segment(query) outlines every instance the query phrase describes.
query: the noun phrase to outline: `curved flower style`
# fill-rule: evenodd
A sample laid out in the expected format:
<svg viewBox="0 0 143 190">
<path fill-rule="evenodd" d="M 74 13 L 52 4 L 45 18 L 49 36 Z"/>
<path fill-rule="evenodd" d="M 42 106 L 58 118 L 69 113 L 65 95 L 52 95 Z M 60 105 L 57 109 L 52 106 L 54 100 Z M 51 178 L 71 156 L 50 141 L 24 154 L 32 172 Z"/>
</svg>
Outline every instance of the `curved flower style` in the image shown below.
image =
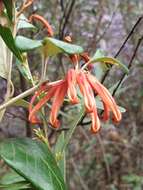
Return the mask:
<svg viewBox="0 0 143 190">
<path fill-rule="evenodd" d="M 45 18 L 37 14 L 32 14 L 29 19 L 29 20 L 31 23 L 33 19 L 34 21 L 34 19 L 40 21 L 47 30 L 49 36 L 52 37 L 54 34 L 51 26 Z"/>
<path fill-rule="evenodd" d="M 82 95 L 84 99 L 84 101 L 86 113 L 90 114 L 92 122 L 91 130 L 95 133 L 100 129 L 100 122 L 99 117 L 97 111 L 96 103 L 94 95 L 95 92 L 100 97 L 103 103 L 104 109 L 103 117 L 103 121 L 107 121 L 109 119 L 110 115 L 110 111 L 112 111 L 113 115 L 113 119 L 115 122 L 119 122 L 121 120 L 122 116 L 120 111 L 114 99 L 106 88 L 97 80 L 95 76 L 92 75 L 88 72 L 80 69 L 78 70 L 74 69 L 70 69 L 64 79 L 53 83 L 48 84 L 44 83 L 41 87 L 35 94 L 32 98 L 31 101 L 29 108 L 29 120 L 32 122 L 39 122 L 39 120 L 36 116 L 37 111 L 48 101 L 53 98 L 53 100 L 49 121 L 53 127 L 57 128 L 60 126 L 60 122 L 57 118 L 58 112 L 64 100 L 64 97 L 67 95 L 69 99 L 72 104 L 76 104 L 80 102 L 79 101 L 76 89 L 77 87 L 78 86 Z M 36 105 L 32 108 L 32 106 L 35 101 L 36 97 L 41 96 L 39 95 L 43 92 L 45 94 Z"/>
</svg>

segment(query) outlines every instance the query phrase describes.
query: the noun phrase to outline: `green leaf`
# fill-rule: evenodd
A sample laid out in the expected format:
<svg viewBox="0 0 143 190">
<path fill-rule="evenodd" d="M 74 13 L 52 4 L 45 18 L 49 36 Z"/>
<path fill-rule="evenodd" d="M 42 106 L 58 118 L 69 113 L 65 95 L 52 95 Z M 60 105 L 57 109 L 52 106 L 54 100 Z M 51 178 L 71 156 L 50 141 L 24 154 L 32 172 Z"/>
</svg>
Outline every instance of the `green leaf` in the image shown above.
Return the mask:
<svg viewBox="0 0 143 190">
<path fill-rule="evenodd" d="M 11 0 L 3 0 L 3 2 L 5 6 L 7 13 L 8 16 L 11 21 L 12 21 L 13 13 L 13 1 Z"/>
<path fill-rule="evenodd" d="M 29 102 L 27 102 L 27 101 L 23 99 L 21 99 L 17 100 L 14 104 L 11 105 L 17 106 L 21 106 L 25 108 L 28 108 L 29 106 Z"/>
<path fill-rule="evenodd" d="M 125 65 L 118 60 L 114 58 L 110 57 L 96 57 L 96 53 L 95 56 L 94 55 L 92 59 L 91 57 L 90 63 L 93 63 L 102 62 L 106 64 L 111 64 L 116 65 L 122 68 L 124 72 L 128 74 L 129 72 L 128 68 L 125 66 L 127 65 Z"/>
<path fill-rule="evenodd" d="M 83 52 L 83 48 L 79 46 L 71 44 L 61 41 L 60 40 L 48 37 L 43 40 L 34 40 L 27 38 L 23 36 L 17 36 L 16 39 L 16 44 L 19 49 L 24 52 L 27 51 L 32 50 L 38 48 L 40 48 L 41 52 L 46 56 L 52 56 L 63 52 L 69 54 L 73 54 L 77 53 L 78 54 Z"/>
<path fill-rule="evenodd" d="M 42 41 L 40 40 L 34 40 L 27 38 L 23 36 L 17 36 L 15 40 L 16 46 L 23 52 L 24 52 L 38 48 L 42 46 Z"/>
<path fill-rule="evenodd" d="M 53 38 L 48 37 L 44 39 L 43 42 L 43 50 L 45 55 L 48 56 L 52 56 L 62 52 L 69 54 L 79 54 L 83 52 L 84 51 L 82 47 L 77 45 L 66 43 L 68 42 L 64 42 L 60 40 Z"/>
<path fill-rule="evenodd" d="M 64 190 L 66 189 L 62 175 L 52 154 L 48 148 L 44 143 L 36 141 L 26 138 L 22 138 L 20 139 L 9 139 L 4 141 L 0 143 L 0 155 L 5 162 L 18 173 L 21 175 L 35 187 L 35 189 L 40 190 Z"/>
<path fill-rule="evenodd" d="M 26 18 L 24 14 L 21 14 L 19 20 L 19 21 L 17 25 L 17 30 L 22 29 L 27 29 L 36 30 L 36 27 L 30 23 L 29 22 L 27 18 Z"/>
<path fill-rule="evenodd" d="M 62 146 L 61 152 L 64 153 L 62 152 L 66 149 L 69 142 L 78 124 L 84 115 L 85 112 L 83 106 L 81 106 L 81 108 L 78 114 L 76 114 L 76 117 L 75 115 L 74 120 L 69 129 L 69 130 L 66 135 L 64 142 Z"/>
<path fill-rule="evenodd" d="M 31 83 L 33 84 L 34 82 L 33 83 L 33 78 L 30 70 L 27 58 L 27 55 L 25 54 L 23 54 L 23 62 L 20 62 L 17 58 L 16 63 L 16 64 L 19 70 L 26 80 L 27 80 Z"/>
<path fill-rule="evenodd" d="M 0 185 L 0 189 L 5 190 L 26 190 L 24 189 L 28 190 L 32 190 L 34 188 L 31 188 L 30 184 L 27 184 L 27 182 L 19 182 L 21 183 L 17 183 L 6 185 Z"/>
<path fill-rule="evenodd" d="M 104 52 L 100 49 L 97 49 L 97 50 L 93 56 L 92 59 L 95 59 L 100 58 L 105 56 Z"/>
<path fill-rule="evenodd" d="M 16 183 L 25 181 L 25 179 L 19 175 L 14 171 L 13 171 L 6 173 L 0 180 L 0 185 L 9 185 L 13 183 Z"/>
<path fill-rule="evenodd" d="M 65 151 L 62 152 L 62 149 L 65 137 L 65 133 L 66 132 L 62 131 L 58 138 L 58 139 L 54 148 L 54 152 L 57 162 L 58 165 L 60 169 L 62 174 L 63 174 L 63 177 L 65 177 L 65 172 L 66 166 L 65 161 L 66 163 L 65 156 Z"/>
<path fill-rule="evenodd" d="M 18 48 L 16 47 L 14 38 L 13 37 L 12 33 L 10 29 L 1 25 L 0 26 L 0 34 L 3 40 L 7 46 L 19 60 L 22 61 L 22 57 L 20 52 Z"/>
</svg>

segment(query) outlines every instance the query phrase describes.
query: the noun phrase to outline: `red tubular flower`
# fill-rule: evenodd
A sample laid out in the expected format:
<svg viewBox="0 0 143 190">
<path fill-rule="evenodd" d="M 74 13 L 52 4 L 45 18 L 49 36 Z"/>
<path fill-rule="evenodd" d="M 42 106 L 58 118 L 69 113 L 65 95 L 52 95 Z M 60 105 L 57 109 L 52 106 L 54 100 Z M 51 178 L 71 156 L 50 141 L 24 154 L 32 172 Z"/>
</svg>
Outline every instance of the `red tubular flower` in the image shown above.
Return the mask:
<svg viewBox="0 0 143 190">
<path fill-rule="evenodd" d="M 77 83 L 76 78 L 76 71 L 74 69 L 70 69 L 68 72 L 67 77 L 68 88 L 67 93 L 69 99 L 72 104 L 76 104 L 80 102 L 79 101 L 77 96 L 76 87 Z"/>
<path fill-rule="evenodd" d="M 97 113 L 97 109 L 95 105 L 92 113 L 90 113 L 92 123 L 91 127 L 91 131 L 94 133 L 97 133 L 99 131 L 100 127 L 100 121 Z"/>
<path fill-rule="evenodd" d="M 33 123 L 33 119 L 37 118 L 36 117 L 36 115 L 35 115 L 44 104 L 51 98 L 52 98 L 55 92 L 56 88 L 54 87 L 52 88 L 51 88 L 43 98 L 35 105 L 33 109 L 29 109 L 30 113 L 29 111 L 29 120 L 32 124 Z M 31 103 L 33 103 L 33 99 L 34 99 L 33 97 Z M 36 97 L 37 97 L 37 95 L 33 96 Z"/>
<path fill-rule="evenodd" d="M 121 120 L 122 116 L 120 111 L 114 99 L 106 88 L 93 76 L 89 73 L 83 70 L 74 69 L 70 69 L 67 74 L 65 78 L 65 79 L 48 84 L 44 83 L 41 87 L 35 94 L 32 98 L 31 101 L 29 108 L 29 120 L 32 122 L 39 122 L 39 120 L 36 116 L 37 111 L 48 101 L 53 98 L 52 106 L 49 119 L 50 122 L 53 127 L 57 128 L 60 126 L 60 122 L 57 118 L 58 112 L 64 100 L 64 97 L 67 95 L 72 104 L 77 104 L 79 101 L 77 96 L 76 87 L 78 85 L 82 95 L 83 95 L 85 107 L 88 114 L 90 114 L 92 123 L 91 128 L 92 132 L 95 133 L 100 129 L 100 122 L 97 111 L 96 103 L 94 95 L 94 91 L 100 97 L 104 107 L 103 120 L 103 121 L 107 121 L 108 120 L 110 115 L 110 111 L 114 112 L 113 113 L 113 119 L 115 122 L 119 122 Z M 44 92 L 45 96 L 41 98 L 39 102 L 33 107 L 33 106 L 35 99 L 43 92 Z"/>
<path fill-rule="evenodd" d="M 86 76 L 83 71 L 80 71 L 77 76 L 77 82 L 81 92 L 84 98 L 85 106 L 87 112 L 89 113 L 93 111 L 93 108 L 95 104 L 95 100 L 93 92 L 91 87 L 88 82 L 86 78 Z"/>
<path fill-rule="evenodd" d="M 50 115 L 50 119 L 49 119 L 52 126 L 56 128 L 58 128 L 60 125 L 60 123 L 58 119 L 57 118 L 58 112 L 60 108 L 60 107 L 62 104 L 64 100 L 64 98 L 67 92 L 67 81 L 64 82 L 64 83 L 57 87 L 56 92 L 55 90 L 54 98 L 52 106 Z"/>
<path fill-rule="evenodd" d="M 50 100 L 48 99 L 51 99 L 54 95 L 59 86 L 63 85 L 64 83 L 64 82 L 62 79 L 61 81 L 57 81 L 57 82 L 51 85 L 47 85 L 47 84 L 41 86 L 39 90 L 35 93 L 30 102 L 29 109 L 29 121 L 32 123 L 41 123 L 39 119 L 37 118 L 36 114 L 41 108 L 44 104 Z M 46 95 L 40 99 L 40 101 L 33 107 L 34 102 L 37 97 L 39 97 L 42 92 L 46 93 Z"/>
<path fill-rule="evenodd" d="M 41 22 L 44 26 L 45 27 L 47 28 L 48 34 L 51 38 L 53 35 L 54 34 L 51 26 L 46 19 L 45 19 L 41 16 L 37 14 L 32 14 L 29 19 L 29 20 L 31 23 L 33 19 L 35 19 Z"/>
<path fill-rule="evenodd" d="M 32 114 L 33 110 L 32 112 L 32 107 L 36 99 L 41 93 L 47 89 L 46 83 L 45 85 L 42 84 L 39 90 L 35 92 L 35 93 L 31 99 L 29 107 L 29 114 L 30 112 L 29 117 L 29 121 L 34 124 L 35 123 L 41 123 L 39 119 L 34 115 L 36 114 Z"/>
<path fill-rule="evenodd" d="M 113 118 L 115 122 L 119 122 L 121 120 L 122 116 L 120 111 L 114 99 L 109 92 L 95 77 L 88 73 L 86 76 L 87 76 L 87 79 L 89 83 L 93 89 L 101 98 L 104 103 L 105 113 L 105 120 L 107 120 L 109 116 L 108 117 L 109 113 L 109 109 L 112 110 L 113 114 Z"/>
<path fill-rule="evenodd" d="M 110 114 L 110 109 L 107 104 L 106 105 L 103 101 L 104 110 L 103 117 L 102 115 L 102 120 L 105 121 L 109 120 Z"/>
</svg>

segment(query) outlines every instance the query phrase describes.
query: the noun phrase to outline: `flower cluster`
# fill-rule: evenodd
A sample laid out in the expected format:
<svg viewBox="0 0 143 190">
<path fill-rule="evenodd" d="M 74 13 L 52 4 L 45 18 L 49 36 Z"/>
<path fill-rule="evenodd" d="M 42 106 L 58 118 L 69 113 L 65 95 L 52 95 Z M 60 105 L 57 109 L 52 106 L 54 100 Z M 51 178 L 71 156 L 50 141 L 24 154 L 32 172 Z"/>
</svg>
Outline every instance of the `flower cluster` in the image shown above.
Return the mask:
<svg viewBox="0 0 143 190">
<path fill-rule="evenodd" d="M 53 83 L 47 84 L 49 83 L 44 83 L 31 99 L 31 101 L 29 109 L 29 119 L 32 123 L 39 122 L 38 118 L 36 116 L 37 111 L 48 101 L 53 98 L 52 106 L 50 114 L 49 119 L 50 124 L 54 127 L 57 128 L 60 126 L 60 122 L 57 118 L 58 112 L 63 102 L 66 95 L 69 99 L 69 101 L 73 104 L 78 104 L 79 100 L 77 92 L 77 87 L 79 88 L 82 95 L 84 99 L 84 102 L 86 113 L 90 114 L 92 122 L 91 130 L 95 133 L 100 129 L 100 122 L 99 117 L 97 113 L 96 101 L 95 100 L 94 94 L 95 94 L 99 95 L 103 103 L 104 109 L 103 117 L 103 121 L 107 121 L 109 119 L 111 110 L 113 113 L 113 120 L 118 123 L 121 119 L 121 113 L 117 105 L 116 104 L 114 99 L 109 92 L 90 72 L 80 69 L 69 69 L 69 70 L 64 79 Z M 37 97 L 43 92 L 45 94 L 35 106 L 33 108 L 33 104 L 35 101 L 36 97 Z"/>
<path fill-rule="evenodd" d="M 41 85 L 39 89 L 34 95 L 31 100 L 29 108 L 29 121 L 33 123 L 40 122 L 36 114 L 41 108 L 43 106 L 50 100 L 52 100 L 52 105 L 50 114 L 49 119 L 50 124 L 57 129 L 60 125 L 60 121 L 57 118 L 59 110 L 64 101 L 65 96 L 67 96 L 71 104 L 76 104 L 80 103 L 80 101 L 77 92 L 78 87 L 82 96 L 83 96 L 85 108 L 86 113 L 90 115 L 92 123 L 91 129 L 95 134 L 100 128 L 100 120 L 97 112 L 97 108 L 95 99 L 95 95 L 99 95 L 103 103 L 104 109 L 102 120 L 107 121 L 110 116 L 111 110 L 113 114 L 113 122 L 119 122 L 122 116 L 120 111 L 114 99 L 106 88 L 98 81 L 96 77 L 91 74 L 90 72 L 92 68 L 92 64 L 90 64 L 90 58 L 87 53 L 83 53 L 79 55 L 75 54 L 69 56 L 69 57 L 73 64 L 74 68 L 69 69 L 64 79 L 50 83 L 46 82 Z M 34 13 L 29 20 L 31 21 L 35 19 L 43 23 L 43 24 L 47 29 L 48 35 L 52 37 L 53 33 L 52 29 L 48 22 L 42 17 Z M 70 36 L 66 36 L 64 40 L 65 42 L 69 43 L 73 42 Z M 79 60 L 83 60 L 86 64 L 82 67 L 79 66 Z M 37 98 L 39 99 L 38 104 L 34 105 Z M 86 65 L 88 70 L 84 70 Z M 42 98 L 40 98 L 41 96 L 42 94 Z"/>
</svg>

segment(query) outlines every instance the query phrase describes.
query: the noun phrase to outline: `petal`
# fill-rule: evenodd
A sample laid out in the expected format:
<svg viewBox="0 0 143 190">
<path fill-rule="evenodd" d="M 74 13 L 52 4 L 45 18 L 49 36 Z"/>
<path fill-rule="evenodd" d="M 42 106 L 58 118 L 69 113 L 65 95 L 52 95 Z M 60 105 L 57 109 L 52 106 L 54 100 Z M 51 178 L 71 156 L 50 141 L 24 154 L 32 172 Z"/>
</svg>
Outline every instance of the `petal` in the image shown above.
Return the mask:
<svg viewBox="0 0 143 190">
<path fill-rule="evenodd" d="M 97 113 L 97 109 L 95 105 L 93 112 L 91 113 L 90 114 L 92 122 L 91 130 L 93 133 L 97 133 L 99 131 L 100 127 L 100 121 Z"/>
<path fill-rule="evenodd" d="M 45 91 L 47 89 L 47 85 L 45 84 L 43 85 L 41 85 L 38 91 L 37 90 L 33 96 L 32 96 L 29 107 L 29 113 L 32 109 L 32 105 L 33 107 L 34 102 L 38 96 L 43 92 L 41 91 Z"/>
<path fill-rule="evenodd" d="M 110 116 L 110 109 L 108 105 L 103 102 L 104 110 L 103 116 L 102 119 L 104 121 L 108 121 Z"/>
<path fill-rule="evenodd" d="M 82 72 L 78 73 L 77 78 L 77 82 L 79 86 L 81 92 L 84 98 L 85 106 L 87 112 L 92 112 L 93 108 L 95 105 L 95 100 L 94 95 L 92 89 L 87 80 L 84 72 L 80 71 Z"/>
<path fill-rule="evenodd" d="M 31 99 L 29 107 L 29 121 L 32 123 L 38 123 L 36 122 L 40 123 L 39 122 L 41 123 L 39 119 L 37 118 L 35 114 L 53 95 L 51 95 L 51 93 L 55 94 L 54 93 L 57 87 L 65 82 L 64 80 L 59 80 L 61 81 L 58 81 L 46 84 L 48 83 L 46 82 L 42 83 L 38 91 L 36 91 L 34 95 Z M 41 96 L 39 95 L 43 92 L 48 93 L 33 107 L 35 108 L 32 108 L 34 103 L 34 102 L 38 96 Z"/>
<path fill-rule="evenodd" d="M 122 116 L 120 111 L 114 99 L 109 92 L 95 77 L 90 74 L 87 74 L 87 78 L 91 86 L 95 91 L 100 96 L 102 100 L 108 108 L 112 110 L 114 116 L 114 120 L 117 122 L 119 122 L 121 120 Z"/>
<path fill-rule="evenodd" d="M 35 105 L 33 109 L 30 110 L 29 117 L 29 121 L 32 121 L 32 118 L 37 116 L 35 116 L 35 115 L 40 108 L 54 95 L 56 88 L 57 87 L 54 87 L 50 88 L 50 89 L 44 97 Z"/>
<path fill-rule="evenodd" d="M 46 85 L 41 85 L 39 90 L 35 92 L 36 93 L 32 96 L 29 106 L 29 114 L 30 118 L 29 116 L 29 121 L 34 124 L 39 123 L 41 123 L 39 119 L 34 115 L 30 116 L 30 112 L 31 113 L 34 102 L 38 96 L 43 92 L 41 91 L 45 91 L 46 88 L 47 90 L 47 85 L 45 84 Z"/>
<path fill-rule="evenodd" d="M 57 88 L 55 93 L 54 95 L 54 99 L 52 105 L 50 116 L 49 120 L 50 120 L 51 125 L 56 128 L 58 128 L 60 124 L 59 120 L 57 118 L 58 112 L 60 108 L 60 107 L 62 104 L 64 100 L 64 98 L 67 92 L 67 83 L 65 80 L 65 83 L 61 85 Z"/>
<path fill-rule="evenodd" d="M 70 69 L 68 72 L 67 77 L 68 88 L 67 93 L 68 97 L 70 100 L 72 104 L 77 104 L 79 101 L 77 96 L 76 87 L 76 82 L 77 84 L 76 79 L 76 71 L 74 69 Z"/>
</svg>

